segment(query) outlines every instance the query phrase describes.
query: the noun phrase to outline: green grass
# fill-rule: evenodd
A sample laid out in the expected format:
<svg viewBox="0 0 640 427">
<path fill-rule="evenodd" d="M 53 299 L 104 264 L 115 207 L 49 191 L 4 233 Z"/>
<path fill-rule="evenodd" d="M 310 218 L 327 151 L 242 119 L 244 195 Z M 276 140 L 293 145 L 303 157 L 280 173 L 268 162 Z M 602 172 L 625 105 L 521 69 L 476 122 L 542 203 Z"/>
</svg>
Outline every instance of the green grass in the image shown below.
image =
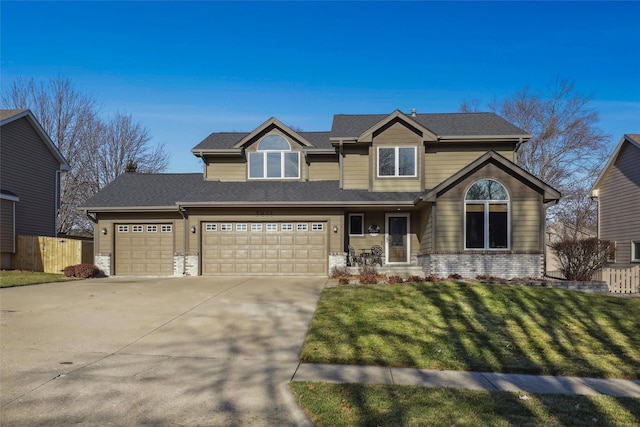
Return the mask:
<svg viewBox="0 0 640 427">
<path fill-rule="evenodd" d="M 310 382 L 294 382 L 290 384 L 295 397 L 317 427 L 339 426 L 536 426 L 637 426 L 640 418 L 640 399 L 573 395 L 516 393 L 403 386 L 349 384 L 334 384 Z"/>
<path fill-rule="evenodd" d="M 538 287 L 443 283 L 333 287 L 323 291 L 301 354 L 301 361 L 309 363 L 353 364 L 438 369 L 574 376 L 607 377 L 640 379 L 640 299 L 621 298 Z"/>
<path fill-rule="evenodd" d="M 33 272 L 14 270 L 2 270 L 0 273 L 0 288 L 20 286 L 39 284 L 46 283 L 66 281 L 76 279 L 67 277 L 61 274 L 57 274 L 40 272 Z"/>
</svg>

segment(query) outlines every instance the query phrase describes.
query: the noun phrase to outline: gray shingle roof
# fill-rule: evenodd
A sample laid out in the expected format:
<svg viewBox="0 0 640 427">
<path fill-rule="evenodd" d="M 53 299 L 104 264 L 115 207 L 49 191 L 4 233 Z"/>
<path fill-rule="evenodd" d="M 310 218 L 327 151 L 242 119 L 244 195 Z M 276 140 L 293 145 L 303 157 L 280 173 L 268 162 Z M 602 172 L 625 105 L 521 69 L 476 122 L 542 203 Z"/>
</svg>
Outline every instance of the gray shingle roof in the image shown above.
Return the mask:
<svg viewBox="0 0 640 427">
<path fill-rule="evenodd" d="M 220 149 L 229 148 L 250 134 L 247 132 L 217 132 L 211 134 L 192 149 L 195 150 Z M 299 132 L 297 133 L 318 148 L 328 148 L 332 147 L 329 138 L 329 134 L 328 130 L 323 132 Z"/>
<path fill-rule="evenodd" d="M 251 204 L 258 202 L 288 203 L 295 202 L 311 202 L 343 204 L 349 202 L 368 204 L 379 202 L 413 202 L 420 196 L 421 192 L 370 192 L 366 190 L 341 190 L 337 181 L 313 181 L 309 182 L 289 181 L 220 182 L 203 180 L 202 174 L 123 174 L 82 205 L 82 209 L 114 207 L 123 208 L 175 206 L 176 202 L 195 203 L 220 202 Z"/>
<path fill-rule="evenodd" d="M 524 135 L 528 134 L 494 113 L 436 113 L 434 114 L 418 114 L 412 119 L 439 136 L 478 136 L 501 135 Z M 387 114 L 343 115 L 334 115 L 331 137 L 356 137 L 387 117 Z"/>
</svg>

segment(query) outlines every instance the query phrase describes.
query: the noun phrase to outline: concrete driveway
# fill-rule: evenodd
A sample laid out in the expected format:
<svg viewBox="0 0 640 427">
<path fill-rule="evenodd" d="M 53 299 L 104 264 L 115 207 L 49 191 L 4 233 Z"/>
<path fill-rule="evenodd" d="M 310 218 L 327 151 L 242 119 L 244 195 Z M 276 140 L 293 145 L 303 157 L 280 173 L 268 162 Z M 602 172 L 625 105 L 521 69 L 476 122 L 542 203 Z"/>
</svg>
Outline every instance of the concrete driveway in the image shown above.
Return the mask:
<svg viewBox="0 0 640 427">
<path fill-rule="evenodd" d="M 308 422 L 294 402 L 287 385 L 297 369 L 300 349 L 326 279 L 315 277 L 260 278 L 240 277 L 186 277 L 182 278 L 108 278 L 4 289 L 0 290 L 1 323 L 0 328 L 1 357 L 0 384 L 1 425 L 140 425 L 299 425 Z"/>
</svg>

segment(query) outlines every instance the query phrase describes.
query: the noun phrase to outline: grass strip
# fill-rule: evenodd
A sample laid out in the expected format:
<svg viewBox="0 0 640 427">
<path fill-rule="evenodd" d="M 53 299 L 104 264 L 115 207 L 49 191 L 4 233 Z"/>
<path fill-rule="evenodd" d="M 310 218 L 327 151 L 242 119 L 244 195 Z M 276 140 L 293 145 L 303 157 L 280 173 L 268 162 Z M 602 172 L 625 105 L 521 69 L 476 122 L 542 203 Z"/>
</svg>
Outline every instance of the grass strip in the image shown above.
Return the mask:
<svg viewBox="0 0 640 427">
<path fill-rule="evenodd" d="M 73 280 L 77 279 L 67 277 L 61 274 L 57 274 L 40 272 L 34 272 L 14 270 L 2 270 L 0 273 L 0 288 L 22 286 L 64 281 Z"/>
<path fill-rule="evenodd" d="M 324 289 L 301 353 L 301 361 L 308 363 L 331 363 L 455 370 L 637 379 L 640 373 L 640 299 L 621 298 L 540 287 L 439 282 L 415 284 L 335 287 Z"/>
<path fill-rule="evenodd" d="M 433 388 L 393 385 L 338 384 L 314 382 L 292 382 L 290 386 L 298 402 L 317 427 L 346 426 L 559 426 L 637 426 L 640 418 L 640 399 L 574 395 L 495 392 L 446 388 Z"/>
</svg>

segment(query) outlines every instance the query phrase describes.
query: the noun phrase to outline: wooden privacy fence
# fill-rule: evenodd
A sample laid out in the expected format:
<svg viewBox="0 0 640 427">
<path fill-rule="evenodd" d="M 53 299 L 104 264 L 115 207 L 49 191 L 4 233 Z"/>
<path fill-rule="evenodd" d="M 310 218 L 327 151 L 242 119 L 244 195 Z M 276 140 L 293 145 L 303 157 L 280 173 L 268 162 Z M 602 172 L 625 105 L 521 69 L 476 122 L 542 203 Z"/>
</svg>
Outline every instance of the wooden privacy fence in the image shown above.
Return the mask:
<svg viewBox="0 0 640 427">
<path fill-rule="evenodd" d="M 607 282 L 610 292 L 615 293 L 636 293 L 640 292 L 640 265 L 626 268 L 605 268 L 597 272 L 594 276 L 594 280 L 599 280 Z"/>
<path fill-rule="evenodd" d="M 28 236 L 18 235 L 16 239 L 16 251 L 12 258 L 12 267 L 19 270 L 36 271 L 51 273 L 61 273 L 66 266 L 84 263 L 93 263 L 93 241 L 37 236 Z"/>
</svg>

